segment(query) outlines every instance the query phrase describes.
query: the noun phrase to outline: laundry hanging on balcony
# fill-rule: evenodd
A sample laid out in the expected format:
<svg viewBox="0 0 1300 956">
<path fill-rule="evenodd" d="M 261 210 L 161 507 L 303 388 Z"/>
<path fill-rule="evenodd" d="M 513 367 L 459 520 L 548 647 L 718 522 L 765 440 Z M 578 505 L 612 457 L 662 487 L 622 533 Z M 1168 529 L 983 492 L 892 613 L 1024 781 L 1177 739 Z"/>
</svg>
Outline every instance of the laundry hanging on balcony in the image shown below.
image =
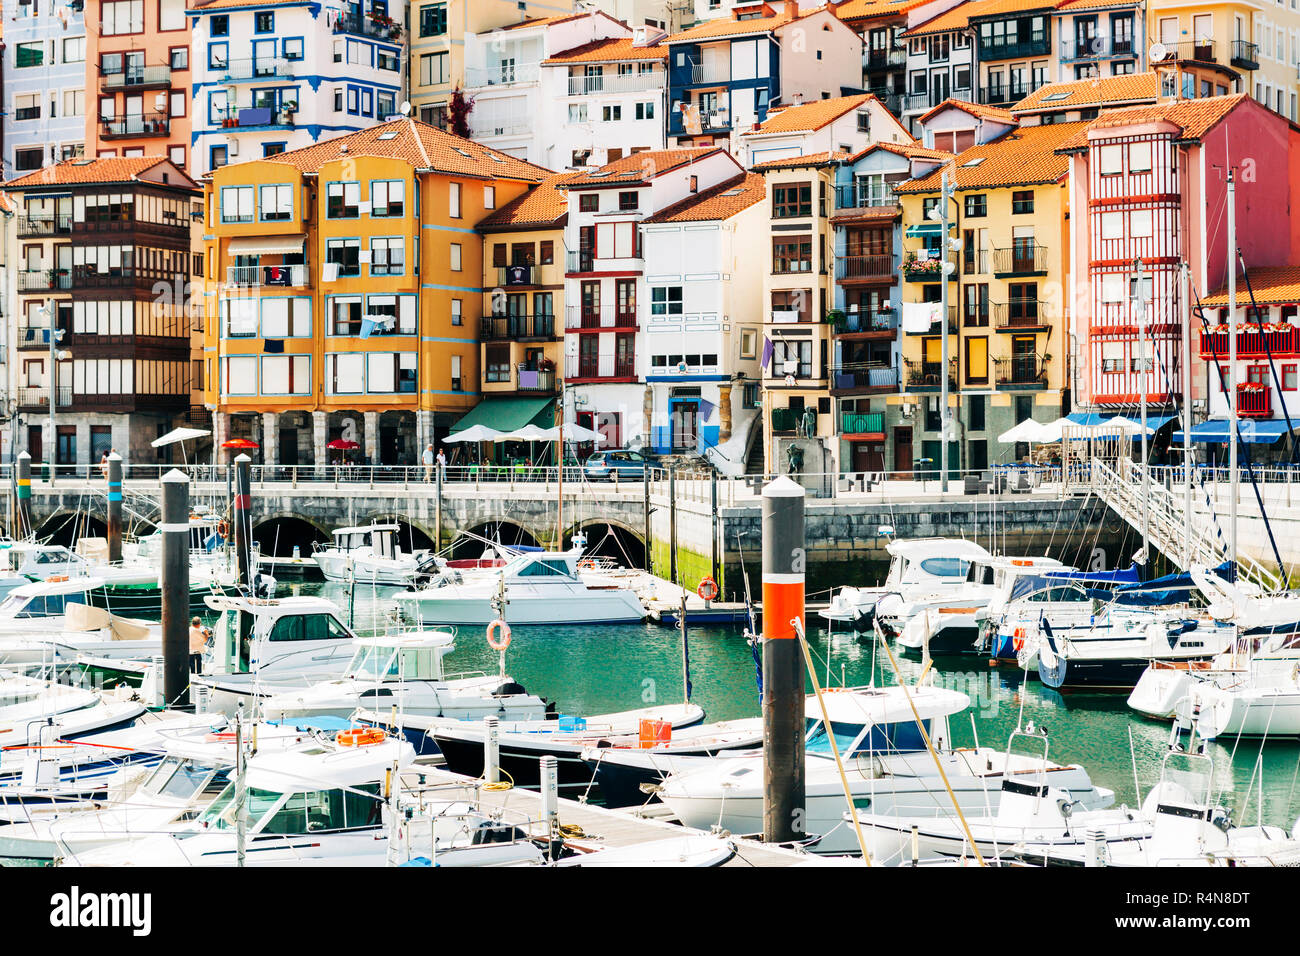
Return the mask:
<svg viewBox="0 0 1300 956">
<path fill-rule="evenodd" d="M 933 324 L 941 321 L 940 303 L 902 303 L 902 326 L 905 333 L 912 334 L 925 333 L 929 331 Z"/>
</svg>

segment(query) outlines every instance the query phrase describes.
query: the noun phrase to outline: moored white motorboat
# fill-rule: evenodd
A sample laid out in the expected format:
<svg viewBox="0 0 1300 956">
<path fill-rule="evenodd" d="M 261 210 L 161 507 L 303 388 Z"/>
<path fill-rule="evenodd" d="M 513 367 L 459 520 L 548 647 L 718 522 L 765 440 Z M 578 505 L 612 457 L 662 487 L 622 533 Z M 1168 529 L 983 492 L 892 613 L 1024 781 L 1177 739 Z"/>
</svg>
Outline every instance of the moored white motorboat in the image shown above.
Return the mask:
<svg viewBox="0 0 1300 956">
<path fill-rule="evenodd" d="M 400 539 L 400 526 L 396 524 L 374 524 L 369 526 L 347 527 L 334 530 L 332 544 L 314 551 L 312 557 L 326 579 L 367 584 L 410 586 L 421 571 L 436 566 L 427 550 L 402 551 Z"/>
</svg>

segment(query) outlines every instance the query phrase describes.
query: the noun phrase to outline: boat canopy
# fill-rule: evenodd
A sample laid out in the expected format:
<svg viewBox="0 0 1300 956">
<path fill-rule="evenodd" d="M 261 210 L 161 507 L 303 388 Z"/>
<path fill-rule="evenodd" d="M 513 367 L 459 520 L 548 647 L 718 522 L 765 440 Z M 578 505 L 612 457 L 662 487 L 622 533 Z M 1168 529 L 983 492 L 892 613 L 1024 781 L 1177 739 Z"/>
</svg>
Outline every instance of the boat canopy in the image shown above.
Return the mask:
<svg viewBox="0 0 1300 956">
<path fill-rule="evenodd" d="M 1131 563 L 1127 569 L 1110 571 L 1090 572 L 1077 571 L 1073 570 L 1049 571 L 1045 576 L 1052 578 L 1067 578 L 1074 582 L 1083 583 L 1126 585 L 1136 584 L 1141 581 L 1141 568 L 1135 563 Z"/>
<path fill-rule="evenodd" d="M 1124 605 L 1153 606 L 1187 602 L 1190 593 L 1197 586 L 1189 573 L 1180 572 L 1137 584 L 1121 587 L 1104 597 Z M 1234 562 L 1225 562 L 1212 570 L 1212 573 L 1230 583 L 1236 579 L 1236 568 Z"/>
</svg>

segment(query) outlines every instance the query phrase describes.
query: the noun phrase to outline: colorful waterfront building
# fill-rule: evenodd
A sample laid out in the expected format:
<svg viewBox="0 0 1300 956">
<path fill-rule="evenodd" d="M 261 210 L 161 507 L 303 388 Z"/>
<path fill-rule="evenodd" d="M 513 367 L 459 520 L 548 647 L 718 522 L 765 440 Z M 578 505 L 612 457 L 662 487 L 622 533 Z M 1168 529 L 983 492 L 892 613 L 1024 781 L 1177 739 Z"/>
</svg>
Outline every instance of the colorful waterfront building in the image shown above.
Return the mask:
<svg viewBox="0 0 1300 956">
<path fill-rule="evenodd" d="M 257 437 L 266 463 L 322 464 L 329 441 L 356 442 L 356 456 L 378 464 L 415 464 L 424 445 L 439 440 L 478 399 L 483 276 L 481 221 L 548 177 L 545 170 L 407 118 L 255 161 L 217 168 L 205 181 L 205 370 L 207 401 L 217 408 L 217 437 Z"/>
<path fill-rule="evenodd" d="M 836 15 L 861 35 L 863 40 L 862 87 L 873 94 L 897 116 L 902 116 L 907 90 L 908 44 L 902 35 L 908 25 L 908 11 L 917 7 L 939 8 L 937 4 L 923 0 L 846 0 L 837 6 Z"/>
<path fill-rule="evenodd" d="M 1144 0 L 1058 0 L 1052 14 L 1052 26 L 1056 39 L 1056 54 L 1049 78 L 1053 82 L 1097 79 L 1141 73 L 1148 67 L 1148 43 Z"/>
<path fill-rule="evenodd" d="M 0 132 L 0 157 L 3 161 L 3 176 L 8 179 L 85 153 L 86 136 L 86 31 L 80 4 L 64 4 L 49 0 L 33 0 L 27 3 L 6 3 L 3 51 L 3 122 Z"/>
<path fill-rule="evenodd" d="M 164 460 L 149 444 L 188 416 L 191 401 L 189 291 L 191 222 L 200 210 L 198 185 L 168 158 L 156 157 L 76 158 L 30 173 L 4 184 L 19 209 L 16 233 L 22 261 L 16 273 L 16 362 L 18 366 L 17 408 L 26 427 L 19 439 L 34 460 L 69 465 L 97 462 L 112 447 L 128 460 L 143 463 Z M 52 369 L 49 336 L 52 328 L 62 333 Z"/>
<path fill-rule="evenodd" d="M 186 0 L 158 0 L 157 4 L 131 0 L 86 0 L 84 18 L 88 25 L 85 64 L 85 87 L 92 101 L 86 113 L 85 137 L 87 154 L 100 157 L 135 157 L 164 155 L 179 168 L 188 169 L 191 127 L 190 46 L 190 24 L 186 14 Z"/>
<path fill-rule="evenodd" d="M 765 121 L 739 133 L 737 137 L 743 162 L 748 166 L 770 160 L 830 151 L 856 153 L 875 142 L 912 143 L 913 137 L 875 95 L 860 94 L 808 102 L 795 106 L 773 108 Z"/>
</svg>

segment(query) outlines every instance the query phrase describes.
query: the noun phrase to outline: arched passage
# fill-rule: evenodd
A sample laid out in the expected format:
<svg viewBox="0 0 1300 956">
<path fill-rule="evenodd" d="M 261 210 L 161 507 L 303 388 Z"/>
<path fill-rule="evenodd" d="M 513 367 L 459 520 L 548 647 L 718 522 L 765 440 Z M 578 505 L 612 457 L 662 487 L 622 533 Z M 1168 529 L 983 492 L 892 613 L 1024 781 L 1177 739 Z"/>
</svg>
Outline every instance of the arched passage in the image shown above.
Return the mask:
<svg viewBox="0 0 1300 956">
<path fill-rule="evenodd" d="M 107 533 L 106 521 L 98 516 L 76 511 L 63 511 L 55 514 L 36 528 L 36 540 L 44 540 L 48 538 L 49 543 L 73 547 L 78 539 L 85 537 L 104 537 Z"/>
<path fill-rule="evenodd" d="M 253 526 L 252 535 L 262 554 L 279 557 L 291 556 L 296 546 L 301 557 L 306 557 L 311 554 L 315 543 L 328 541 L 330 537 L 327 532 L 309 520 L 294 515 L 277 515 L 260 521 Z"/>
<path fill-rule="evenodd" d="M 485 546 L 481 538 L 508 546 L 519 545 L 534 547 L 539 545 L 538 539 L 524 527 L 513 522 L 503 520 L 474 526 L 465 533 L 458 536 L 451 546 L 450 558 L 476 558 L 482 554 Z"/>
<path fill-rule="evenodd" d="M 645 568 L 645 543 L 639 534 L 622 525 L 606 521 L 593 520 L 582 523 L 570 531 L 566 544 L 571 543 L 572 532 L 580 530 L 587 535 L 586 555 L 610 558 L 623 567 L 638 568 Z"/>
</svg>

